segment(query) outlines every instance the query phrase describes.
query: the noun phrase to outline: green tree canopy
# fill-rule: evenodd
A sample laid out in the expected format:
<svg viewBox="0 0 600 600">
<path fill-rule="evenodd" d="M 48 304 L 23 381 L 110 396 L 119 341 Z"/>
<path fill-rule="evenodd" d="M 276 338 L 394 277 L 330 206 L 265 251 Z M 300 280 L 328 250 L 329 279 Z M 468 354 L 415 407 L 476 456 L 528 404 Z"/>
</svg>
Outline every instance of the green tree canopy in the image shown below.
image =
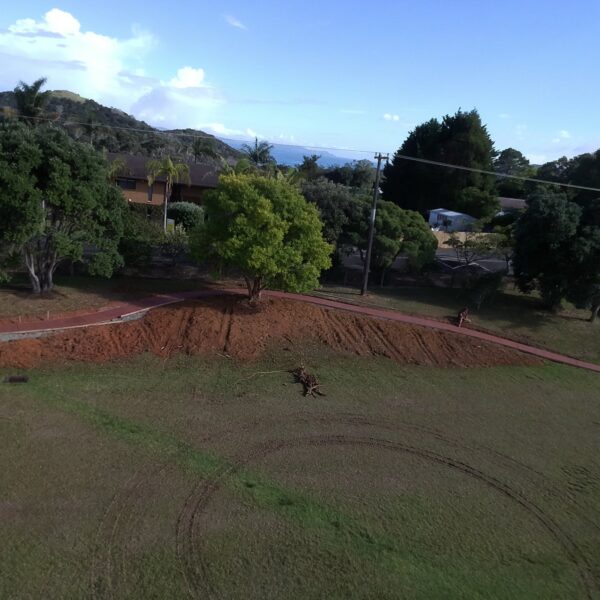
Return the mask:
<svg viewBox="0 0 600 600">
<path fill-rule="evenodd" d="M 580 304 L 589 304 L 600 279 L 600 202 L 593 202 L 585 208 L 568 200 L 564 193 L 542 189 L 533 194 L 528 201 L 528 208 L 515 225 L 515 245 L 514 270 L 518 285 L 522 291 L 527 292 L 537 289 L 548 307 L 554 310 L 558 309 L 564 297 Z"/>
<path fill-rule="evenodd" d="M 197 226 L 202 224 L 204 220 L 204 211 L 202 207 L 196 204 L 189 202 L 173 202 L 168 209 L 168 216 L 174 220 L 176 225 L 182 225 L 185 230 L 189 232 Z"/>
<path fill-rule="evenodd" d="M 193 256 L 199 261 L 211 259 L 240 270 L 246 281 L 250 300 L 255 301 L 259 299 L 261 290 L 267 286 L 279 287 L 285 290 L 299 292 L 310 290 L 318 285 L 320 273 L 331 265 L 330 256 L 332 248 L 323 238 L 322 225 L 316 207 L 306 201 L 296 187 L 284 181 L 253 174 L 229 174 L 221 176 L 218 188 L 206 195 L 205 207 L 207 215 L 207 221 L 190 233 L 190 248 Z"/>
<path fill-rule="evenodd" d="M 74 142 L 62 131 L 50 126 L 43 126 L 32 129 L 17 123 L 7 123 L 0 126 L 0 246 L 6 251 L 20 254 L 26 265 L 33 289 L 37 294 L 53 288 L 53 275 L 58 265 L 66 259 L 78 260 L 82 258 L 85 243 L 96 249 L 88 267 L 92 273 L 109 276 L 122 261 L 117 249 L 123 229 L 123 216 L 126 206 L 119 190 L 107 180 L 107 165 L 102 156 L 85 144 Z"/>
<path fill-rule="evenodd" d="M 535 170 L 530 164 L 529 160 L 519 151 L 513 148 L 506 148 L 500 152 L 493 162 L 494 171 L 500 174 L 523 177 L 531 177 L 535 174 Z M 497 190 L 499 195 L 503 197 L 522 198 L 527 194 L 528 188 L 523 181 L 507 178 L 498 178 L 497 183 Z"/>
<path fill-rule="evenodd" d="M 319 165 L 318 162 L 321 157 L 318 155 L 314 154 L 310 156 L 303 156 L 303 160 L 301 164 L 298 165 L 298 170 L 301 174 L 304 179 L 308 181 L 314 180 L 322 176 L 323 170 Z"/>
<path fill-rule="evenodd" d="M 423 217 L 415 211 L 402 209 L 392 202 L 384 201 L 379 201 L 375 221 L 375 233 L 371 261 L 371 269 L 379 275 L 382 285 L 386 274 L 401 253 L 407 256 L 410 267 L 417 270 L 430 263 L 434 260 L 437 247 L 437 241 Z M 370 202 L 362 202 L 362 217 L 350 224 L 349 229 L 355 232 L 354 241 L 364 258 L 368 241 Z"/>
<path fill-rule="evenodd" d="M 430 209 L 441 207 L 464 212 L 476 218 L 491 216 L 498 210 L 494 178 L 488 175 L 416 162 L 403 159 L 402 155 L 491 171 L 495 153 L 492 140 L 477 111 L 459 111 L 454 116 L 447 115 L 440 121 L 433 119 L 416 127 L 409 135 L 394 156 L 392 162 L 385 167 L 382 185 L 383 196 L 385 200 L 394 202 L 403 208 L 419 211 L 425 217 Z"/>
<path fill-rule="evenodd" d="M 313 181 L 306 181 L 302 186 L 302 192 L 306 200 L 316 205 L 320 212 L 324 227 L 323 232 L 324 236 L 328 242 L 341 246 L 344 242 L 343 238 L 351 219 L 356 212 L 354 204 L 358 203 L 363 204 L 365 199 L 358 198 L 350 187 L 332 182 L 324 178 Z"/>
</svg>

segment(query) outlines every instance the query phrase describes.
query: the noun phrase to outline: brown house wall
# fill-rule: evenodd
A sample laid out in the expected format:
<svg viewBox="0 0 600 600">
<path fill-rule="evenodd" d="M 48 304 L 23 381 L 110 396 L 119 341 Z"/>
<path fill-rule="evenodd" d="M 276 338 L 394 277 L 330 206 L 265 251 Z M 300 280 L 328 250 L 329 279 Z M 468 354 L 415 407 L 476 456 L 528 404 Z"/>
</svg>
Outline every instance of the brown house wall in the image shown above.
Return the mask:
<svg viewBox="0 0 600 600">
<path fill-rule="evenodd" d="M 125 199 L 130 202 L 156 206 L 157 205 L 162 205 L 164 202 L 165 184 L 160 182 L 156 182 L 153 187 L 153 193 L 151 202 L 148 202 L 148 186 L 147 182 L 138 180 L 136 183 L 136 190 L 123 189 L 121 190 Z"/>
<path fill-rule="evenodd" d="M 130 202 L 155 206 L 162 206 L 164 202 L 165 185 L 164 182 L 156 182 L 153 187 L 153 192 L 152 201 L 148 203 L 148 185 L 146 181 L 136 180 L 136 190 L 123 189 L 121 190 L 125 199 Z M 171 201 L 186 201 L 201 204 L 203 198 L 204 188 L 197 186 L 187 186 L 183 185 L 178 190 L 174 190 Z"/>
</svg>

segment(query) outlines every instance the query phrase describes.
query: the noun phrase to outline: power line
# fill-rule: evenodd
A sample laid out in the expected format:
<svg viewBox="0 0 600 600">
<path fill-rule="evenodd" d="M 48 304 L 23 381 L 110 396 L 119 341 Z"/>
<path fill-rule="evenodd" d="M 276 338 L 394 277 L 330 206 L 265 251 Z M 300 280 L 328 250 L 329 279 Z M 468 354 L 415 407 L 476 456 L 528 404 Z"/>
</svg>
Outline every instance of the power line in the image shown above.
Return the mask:
<svg viewBox="0 0 600 600">
<path fill-rule="evenodd" d="M 499 173 L 492 171 L 421 158 L 395 153 L 394 159 L 406 160 L 435 166 L 460 170 L 487 175 L 503 179 L 509 179 L 540 184 L 552 185 L 565 188 L 596 192 L 600 192 L 600 188 L 597 188 L 528 177 Z M 139 128 L 69 120 L 61 123 L 63 125 L 79 125 L 87 127 L 132 131 L 156 135 L 165 135 L 173 137 L 181 137 L 195 139 L 202 139 L 241 142 L 239 139 L 223 137 L 218 138 L 213 135 L 202 133 L 188 133 Z M 317 146 L 272 142 L 268 143 L 281 147 L 297 148 L 301 149 L 359 153 L 368 154 L 377 154 L 373 151 L 334 147 Z M 19 118 L 56 123 L 58 118 L 21 116 Z"/>
<path fill-rule="evenodd" d="M 499 178 L 505 178 L 523 181 L 527 182 L 540 183 L 590 191 L 600 192 L 600 188 L 596 188 L 566 183 L 555 182 L 548 180 L 539 179 L 500 173 L 492 171 L 474 168 L 448 163 L 421 158 L 413 157 L 406 155 L 395 154 L 394 157 L 395 158 L 438 166 L 489 175 Z"/>
</svg>

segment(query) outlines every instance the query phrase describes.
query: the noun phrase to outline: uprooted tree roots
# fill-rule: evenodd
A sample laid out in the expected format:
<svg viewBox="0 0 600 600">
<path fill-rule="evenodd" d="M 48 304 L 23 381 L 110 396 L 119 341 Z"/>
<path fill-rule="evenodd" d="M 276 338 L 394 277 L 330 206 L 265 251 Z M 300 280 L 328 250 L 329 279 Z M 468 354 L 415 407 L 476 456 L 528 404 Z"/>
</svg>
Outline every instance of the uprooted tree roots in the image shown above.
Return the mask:
<svg viewBox="0 0 600 600">
<path fill-rule="evenodd" d="M 316 395 L 325 396 L 325 394 L 319 389 L 321 384 L 318 381 L 315 375 L 307 372 L 303 364 L 299 367 L 290 372 L 295 376 L 297 382 L 302 384 L 304 388 L 304 396 L 312 395 L 312 397 L 316 397 Z"/>
</svg>

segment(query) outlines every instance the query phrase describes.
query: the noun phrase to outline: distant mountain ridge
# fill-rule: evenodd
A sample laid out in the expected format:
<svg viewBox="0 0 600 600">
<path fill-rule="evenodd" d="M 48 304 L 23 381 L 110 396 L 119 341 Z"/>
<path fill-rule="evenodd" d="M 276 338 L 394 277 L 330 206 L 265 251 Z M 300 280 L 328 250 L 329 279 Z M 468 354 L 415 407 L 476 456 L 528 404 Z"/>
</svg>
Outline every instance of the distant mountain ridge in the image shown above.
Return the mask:
<svg viewBox="0 0 600 600">
<path fill-rule="evenodd" d="M 203 131 L 191 129 L 179 130 L 160 130 L 118 109 L 104 106 L 90 99 L 86 99 L 75 93 L 65 90 L 53 91 L 46 109 L 50 118 L 59 121 L 74 140 L 92 143 L 95 148 L 113 153 L 125 153 L 148 156 L 162 156 L 167 155 L 193 161 L 192 145 L 198 137 L 205 138 L 213 151 L 227 161 L 232 162 L 243 156 L 239 151 L 215 137 Z M 0 107 L 16 108 L 16 103 L 13 91 L 0 92 Z M 219 162 L 214 159 L 203 157 L 201 162 Z"/>
<path fill-rule="evenodd" d="M 172 130 L 154 127 L 138 119 L 119 109 L 105 106 L 68 90 L 53 90 L 47 106 L 48 117 L 59 121 L 72 138 L 79 141 L 92 143 L 95 148 L 112 153 L 141 155 L 158 157 L 168 155 L 186 160 L 194 160 L 192 145 L 198 137 L 205 139 L 214 152 L 231 164 L 243 156 L 241 149 L 244 143 L 252 144 L 252 140 L 234 140 L 218 137 L 202 131 L 189 128 Z M 355 162 L 351 159 L 338 156 L 327 151 L 281 144 L 273 143 L 272 155 L 279 164 L 291 166 L 299 165 L 303 160 L 303 156 L 320 155 L 318 163 L 321 167 L 328 168 Z M 0 111 L 3 107 L 16 108 L 14 93 L 10 91 L 0 92 Z M 201 162 L 220 164 L 219 159 L 203 156 Z"/>
</svg>

